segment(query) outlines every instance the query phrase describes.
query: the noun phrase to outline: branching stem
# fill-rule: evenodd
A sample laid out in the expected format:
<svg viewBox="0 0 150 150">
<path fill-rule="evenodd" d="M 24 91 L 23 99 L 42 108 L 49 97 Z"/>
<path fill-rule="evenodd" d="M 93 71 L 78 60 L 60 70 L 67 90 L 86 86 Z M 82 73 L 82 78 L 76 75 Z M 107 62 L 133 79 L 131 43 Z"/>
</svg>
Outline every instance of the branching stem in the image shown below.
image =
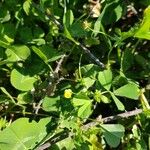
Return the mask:
<svg viewBox="0 0 150 150">
<path fill-rule="evenodd" d="M 118 119 L 129 118 L 127 117 L 135 116 L 142 113 L 144 111 L 141 109 L 137 109 L 123 113 L 113 116 L 105 117 L 106 118 L 101 118 L 101 115 L 96 118 L 96 121 L 94 121 L 82 126 L 83 131 L 84 130 L 87 130 L 91 128 L 92 127 L 96 126 L 101 123 L 104 122 L 102 123 L 107 123 Z M 52 144 L 54 144 L 64 139 L 65 138 L 63 137 L 67 138 L 69 134 L 65 133 L 65 135 L 64 136 L 62 135 L 56 138 L 58 139 L 54 142 L 55 141 L 49 141 L 46 143 L 40 146 L 39 146 L 37 150 L 44 150 L 52 146 Z M 62 136 L 63 138 L 61 138 Z"/>
</svg>

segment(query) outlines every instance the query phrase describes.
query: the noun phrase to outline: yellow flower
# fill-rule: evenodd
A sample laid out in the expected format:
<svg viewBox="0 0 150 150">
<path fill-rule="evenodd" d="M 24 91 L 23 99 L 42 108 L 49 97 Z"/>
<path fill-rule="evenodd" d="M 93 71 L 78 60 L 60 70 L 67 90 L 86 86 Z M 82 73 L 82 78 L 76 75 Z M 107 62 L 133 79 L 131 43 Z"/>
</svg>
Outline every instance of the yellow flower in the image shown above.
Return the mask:
<svg viewBox="0 0 150 150">
<path fill-rule="evenodd" d="M 66 89 L 64 92 L 64 97 L 67 98 L 71 98 L 72 94 L 73 93 L 71 89 Z"/>
<path fill-rule="evenodd" d="M 92 24 L 92 23 L 87 21 L 86 19 L 83 23 L 83 25 L 82 25 L 85 30 L 90 28 Z"/>
</svg>

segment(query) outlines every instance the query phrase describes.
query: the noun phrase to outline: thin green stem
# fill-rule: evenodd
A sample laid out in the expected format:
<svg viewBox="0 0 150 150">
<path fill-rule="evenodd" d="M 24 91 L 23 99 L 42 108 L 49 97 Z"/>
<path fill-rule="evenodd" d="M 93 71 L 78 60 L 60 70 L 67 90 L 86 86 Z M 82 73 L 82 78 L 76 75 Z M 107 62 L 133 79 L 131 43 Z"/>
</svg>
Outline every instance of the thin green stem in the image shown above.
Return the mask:
<svg viewBox="0 0 150 150">
<path fill-rule="evenodd" d="M 107 37 L 111 38 L 111 36 L 102 31 L 98 31 L 91 29 L 93 28 L 88 27 L 88 29 L 92 31 L 93 32 L 94 32 L 107 36 Z"/>
<path fill-rule="evenodd" d="M 85 13 L 79 17 L 74 23 L 74 24 L 78 22 L 80 20 L 85 16 L 87 15 Z"/>
<path fill-rule="evenodd" d="M 132 48 L 132 53 L 134 53 L 138 45 L 141 41 L 141 39 L 137 39 L 139 40 L 134 44 L 133 50 Z"/>
<path fill-rule="evenodd" d="M 79 60 L 79 70 L 78 68 L 79 72 L 79 78 L 82 79 L 81 69 L 81 65 L 82 53 Z"/>
</svg>

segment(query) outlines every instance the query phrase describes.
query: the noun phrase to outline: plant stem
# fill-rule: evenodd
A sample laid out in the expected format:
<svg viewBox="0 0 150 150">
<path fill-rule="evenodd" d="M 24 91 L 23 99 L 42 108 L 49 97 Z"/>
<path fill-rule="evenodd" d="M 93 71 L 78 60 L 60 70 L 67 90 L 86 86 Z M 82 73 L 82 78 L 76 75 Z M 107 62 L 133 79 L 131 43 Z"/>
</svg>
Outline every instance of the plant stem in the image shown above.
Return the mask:
<svg viewBox="0 0 150 150">
<path fill-rule="evenodd" d="M 95 122 L 91 122 L 87 124 L 82 127 L 83 130 L 86 130 L 99 124 L 103 122 L 104 123 L 110 122 L 118 119 L 126 118 L 137 115 L 143 112 L 143 110 L 141 109 L 136 109 L 131 111 L 130 111 L 116 115 L 103 118 L 101 118 L 101 115 L 97 117 Z"/>
<path fill-rule="evenodd" d="M 101 118 L 101 115 L 96 118 L 96 122 L 94 122 L 94 121 L 82 126 L 81 128 L 84 130 L 88 130 L 88 129 L 97 125 L 103 122 L 104 123 L 110 122 L 118 119 L 125 118 L 126 118 L 137 115 L 143 112 L 143 110 L 141 109 L 137 109 L 123 113 L 113 116 L 105 117 L 106 118 Z M 59 140 L 57 140 L 49 141 L 42 145 L 37 148 L 37 150 L 44 150 L 52 146 L 52 144 L 54 144 L 62 140 L 62 136 L 63 138 L 63 139 L 68 137 L 69 133 L 63 133 L 65 134 L 58 136 L 60 137 L 57 137 L 55 138 Z"/>
</svg>

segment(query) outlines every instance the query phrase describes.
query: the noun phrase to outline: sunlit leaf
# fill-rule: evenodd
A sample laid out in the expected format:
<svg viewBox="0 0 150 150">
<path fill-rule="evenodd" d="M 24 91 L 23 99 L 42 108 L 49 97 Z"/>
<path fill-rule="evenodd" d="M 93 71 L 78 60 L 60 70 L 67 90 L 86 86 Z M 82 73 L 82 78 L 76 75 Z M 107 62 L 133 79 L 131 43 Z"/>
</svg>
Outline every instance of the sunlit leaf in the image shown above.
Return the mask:
<svg viewBox="0 0 150 150">
<path fill-rule="evenodd" d="M 118 96 L 121 96 L 126 97 L 132 99 L 138 99 L 140 92 L 140 91 L 137 85 L 135 84 L 130 83 L 128 84 L 127 84 L 114 91 L 114 94 Z"/>
<path fill-rule="evenodd" d="M 120 143 L 121 138 L 124 136 L 125 129 L 124 128 L 121 124 L 103 124 L 105 125 L 101 125 L 104 136 L 104 137 L 109 145 L 112 147 L 114 147 L 114 148 L 118 146 Z"/>
<path fill-rule="evenodd" d="M 45 112 L 46 111 L 50 112 L 51 111 L 58 111 L 58 109 L 60 106 L 59 105 L 60 101 L 60 97 L 46 97 L 43 99 L 42 108 Z"/>
<path fill-rule="evenodd" d="M 91 77 L 87 77 L 82 79 L 82 83 L 87 89 L 92 86 L 95 82 L 95 79 L 89 78 Z"/>
<path fill-rule="evenodd" d="M 110 92 L 112 93 L 110 93 L 119 111 L 120 110 L 122 111 L 125 110 L 125 108 L 123 104 L 114 94 L 115 93 Z"/>
<path fill-rule="evenodd" d="M 7 60 L 13 62 L 22 60 L 23 61 L 27 59 L 30 55 L 30 49 L 25 45 L 17 45 L 13 46 L 10 46 L 5 52 L 7 56 Z"/>
<path fill-rule="evenodd" d="M 19 94 L 18 95 L 17 100 L 19 104 L 27 104 L 32 102 L 33 100 L 32 94 L 29 92 L 24 92 Z"/>
<path fill-rule="evenodd" d="M 86 103 L 79 108 L 78 113 L 78 117 L 80 117 L 84 119 L 85 118 L 87 118 L 91 115 L 92 111 L 92 102 L 90 101 L 86 101 Z"/>
<path fill-rule="evenodd" d="M 89 97 L 86 95 L 81 93 L 77 95 L 72 99 L 73 104 L 75 107 L 83 105 L 87 103 L 89 102 L 87 101 L 90 101 Z"/>
<path fill-rule="evenodd" d="M 45 62 L 47 62 L 47 58 L 40 49 L 34 46 L 32 48 L 35 53 Z"/>
<path fill-rule="evenodd" d="M 78 116 L 82 118 L 87 118 L 90 114 L 91 116 L 92 110 L 92 102 L 87 96 L 83 94 L 84 95 L 80 94 L 79 95 L 73 98 L 72 102 L 74 107 L 79 107 L 78 112 Z"/>
<path fill-rule="evenodd" d="M 23 4 L 23 8 L 26 14 L 29 15 L 30 10 L 31 8 L 31 4 L 32 0 L 26 0 Z"/>
<path fill-rule="evenodd" d="M 138 38 L 140 38 L 150 40 L 150 23 L 149 25 L 150 19 L 150 6 L 146 8 L 144 12 L 144 17 L 142 22 L 139 28 L 136 32 L 134 36 Z"/>
<path fill-rule="evenodd" d="M 24 69 L 13 69 L 11 73 L 11 75 L 10 80 L 12 85 L 17 89 L 22 91 L 26 91 L 31 90 L 34 86 L 34 84 L 37 80 L 37 78 L 33 76 L 32 78 L 30 75 L 29 73 L 28 75 L 28 71 Z"/>
<path fill-rule="evenodd" d="M 73 23 L 74 18 L 72 10 L 67 10 L 68 11 L 64 14 L 63 21 L 64 25 L 65 24 L 67 28 Z"/>
<path fill-rule="evenodd" d="M 34 121 L 30 122 L 28 118 L 20 118 L 14 122 L 8 127 L 1 132 L 0 137 L 0 147 L 1 149 L 10 150 L 16 150 L 23 149 L 21 150 L 33 149 L 37 144 L 38 143 L 46 136 L 47 132 L 47 125 L 50 121 L 50 118 L 45 118 L 40 120 L 38 123 Z"/>
<path fill-rule="evenodd" d="M 105 71 L 100 71 L 98 75 L 98 80 L 105 89 L 108 90 L 111 88 L 112 78 L 112 74 L 111 70 L 103 70 Z"/>
</svg>

